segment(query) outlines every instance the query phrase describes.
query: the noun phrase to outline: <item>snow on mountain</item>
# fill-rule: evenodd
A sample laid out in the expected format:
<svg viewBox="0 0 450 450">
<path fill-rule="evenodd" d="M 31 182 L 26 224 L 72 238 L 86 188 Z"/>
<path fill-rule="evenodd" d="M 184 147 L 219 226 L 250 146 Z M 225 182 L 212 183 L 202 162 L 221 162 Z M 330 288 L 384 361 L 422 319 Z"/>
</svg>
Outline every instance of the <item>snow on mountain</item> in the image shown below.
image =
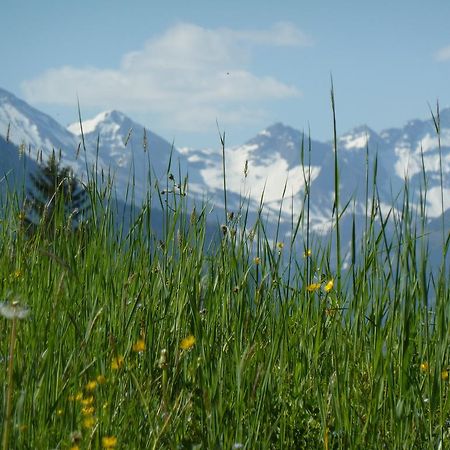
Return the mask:
<svg viewBox="0 0 450 450">
<path fill-rule="evenodd" d="M 163 190 L 166 184 L 168 164 L 171 159 L 171 171 L 177 179 L 179 171 L 188 177 L 188 197 L 195 201 L 206 199 L 220 208 L 223 204 L 222 156 L 220 147 L 213 149 L 200 149 L 178 148 L 118 111 L 107 111 L 82 122 L 86 151 L 78 149 L 81 141 L 81 127 L 77 121 L 66 129 L 51 118 L 6 91 L 0 89 L 0 135 L 8 135 L 10 142 L 18 146 L 25 144 L 35 150 L 42 149 L 45 158 L 53 149 L 61 149 L 64 164 L 70 165 L 79 176 L 83 176 L 86 166 L 114 175 L 116 193 L 121 200 L 130 199 L 129 186 L 133 185 L 135 202 L 139 203 L 144 199 L 150 183 L 158 182 Z M 313 227 L 327 229 L 330 223 L 334 199 L 334 156 L 333 143 L 310 140 L 307 134 L 279 122 L 266 128 L 242 145 L 226 149 L 226 178 L 229 208 L 237 211 L 247 197 L 255 212 L 263 193 L 265 206 L 270 216 L 277 219 L 281 201 L 283 200 L 281 220 L 287 224 L 301 210 L 309 163 L 311 184 L 311 221 Z M 406 174 L 411 185 L 411 192 L 416 199 L 423 180 L 422 162 L 426 168 L 427 194 L 427 211 L 431 218 L 439 216 L 442 212 L 440 174 L 442 168 L 444 209 L 450 208 L 450 109 L 441 111 L 440 152 L 433 120 L 412 120 L 402 128 L 391 128 L 377 133 L 366 126 L 357 127 L 339 136 L 338 145 L 341 203 L 351 199 L 358 214 L 364 211 L 367 172 L 371 183 L 374 161 L 377 156 L 377 185 L 381 204 L 391 205 L 396 194 L 402 187 Z"/>
<path fill-rule="evenodd" d="M 44 161 L 50 155 L 53 150 L 57 151 L 61 150 L 62 157 L 76 172 L 82 169 L 82 163 L 75 158 L 78 142 L 73 135 L 49 116 L 34 108 L 12 94 L 0 88 L 0 135 L 7 136 L 9 141 L 17 146 L 24 146 L 33 158 L 37 158 L 37 152 L 42 151 Z"/>
<path fill-rule="evenodd" d="M 184 156 L 171 144 L 159 136 L 147 130 L 141 125 L 133 121 L 123 113 L 114 110 L 100 113 L 92 119 L 73 123 L 67 129 L 80 139 L 82 128 L 87 153 L 98 154 L 97 169 L 106 172 L 110 171 L 113 177 L 118 198 L 125 199 L 127 196 L 127 191 L 130 186 L 134 185 L 134 201 L 139 205 L 145 198 L 150 184 L 157 180 L 164 185 L 170 159 L 172 159 L 171 172 L 178 173 L 178 164 L 180 163 L 184 172 L 186 168 Z"/>
</svg>

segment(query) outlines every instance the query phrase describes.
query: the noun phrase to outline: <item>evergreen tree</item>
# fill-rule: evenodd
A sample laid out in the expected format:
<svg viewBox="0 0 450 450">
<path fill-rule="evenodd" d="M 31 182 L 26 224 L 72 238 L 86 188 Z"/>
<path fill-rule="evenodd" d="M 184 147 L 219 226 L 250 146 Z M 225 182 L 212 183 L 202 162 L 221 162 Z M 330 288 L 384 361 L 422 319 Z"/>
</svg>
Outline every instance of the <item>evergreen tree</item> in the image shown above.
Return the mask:
<svg viewBox="0 0 450 450">
<path fill-rule="evenodd" d="M 30 175 L 32 186 L 27 189 L 27 196 L 25 202 L 25 214 L 22 220 L 29 231 L 34 232 L 40 223 L 45 230 L 51 232 L 57 223 L 64 226 L 71 230 L 76 230 L 89 215 L 91 207 L 88 194 L 83 186 L 73 175 L 70 168 L 61 166 L 60 161 L 53 151 L 45 165 L 42 166 L 40 171 Z"/>
</svg>

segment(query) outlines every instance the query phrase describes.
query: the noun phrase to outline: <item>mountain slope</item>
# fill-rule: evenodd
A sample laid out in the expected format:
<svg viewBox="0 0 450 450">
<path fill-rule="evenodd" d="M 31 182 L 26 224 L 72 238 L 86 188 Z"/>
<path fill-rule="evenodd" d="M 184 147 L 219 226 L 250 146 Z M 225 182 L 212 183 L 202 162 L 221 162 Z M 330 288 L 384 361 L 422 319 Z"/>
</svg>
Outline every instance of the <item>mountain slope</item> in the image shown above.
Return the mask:
<svg viewBox="0 0 450 450">
<path fill-rule="evenodd" d="M 74 135 L 59 124 L 49 116 L 34 108 L 12 94 L 0 88 L 0 135 L 4 136 L 8 135 L 8 140 L 17 146 L 24 146 L 34 157 L 38 150 L 42 150 L 44 158 L 49 155 L 53 149 L 57 151 L 61 150 L 63 158 L 70 162 L 74 162 L 74 157 L 77 147 L 78 142 Z M 75 167 L 80 167 L 76 163 Z"/>
<path fill-rule="evenodd" d="M 170 160 L 172 164 L 170 171 L 174 173 L 178 173 L 178 163 L 186 170 L 184 158 L 173 145 L 154 133 L 147 130 L 141 125 L 133 121 L 124 114 L 118 111 L 107 111 L 99 114 L 95 118 L 81 122 L 77 122 L 69 126 L 68 130 L 80 139 L 83 131 L 86 148 L 86 152 L 92 155 L 97 155 L 97 169 L 106 172 L 110 171 L 115 181 L 115 187 L 119 198 L 125 199 L 130 185 L 134 184 L 134 200 L 138 205 L 145 199 L 150 183 L 154 184 L 157 180 L 165 186 L 164 180 L 167 176 Z"/>
<path fill-rule="evenodd" d="M 157 182 L 161 190 L 174 188 L 177 194 L 186 174 L 188 178 L 188 200 L 191 204 L 206 200 L 218 207 L 219 215 L 224 202 L 222 156 L 220 147 L 213 149 L 191 149 L 174 146 L 118 111 L 108 111 L 82 122 L 85 149 L 81 145 L 81 126 L 76 123 L 65 129 L 52 119 L 6 91 L 0 90 L 0 134 L 8 135 L 12 143 L 19 146 L 24 143 L 47 154 L 54 148 L 61 148 L 64 164 L 71 166 L 80 177 L 86 176 L 86 168 L 95 169 L 99 175 L 111 173 L 115 181 L 115 189 L 119 200 L 133 200 L 138 206 L 145 198 L 148 192 Z M 236 212 L 245 205 L 248 198 L 250 220 L 256 220 L 260 199 L 263 198 L 269 225 L 275 227 L 280 217 L 282 232 L 288 232 L 291 221 L 302 209 L 306 183 L 309 178 L 311 197 L 310 210 L 312 228 L 325 233 L 330 228 L 334 201 L 334 147 L 332 142 L 318 142 L 292 127 L 277 123 L 266 128 L 242 145 L 226 149 L 226 177 L 228 209 Z M 444 201 L 444 210 L 450 208 L 450 109 L 441 111 L 440 118 L 441 131 L 439 148 L 433 120 L 413 120 L 401 128 L 385 130 L 378 133 L 366 126 L 357 127 L 338 137 L 338 144 L 341 208 L 350 200 L 348 209 L 361 217 L 365 216 L 366 194 L 370 199 L 376 162 L 377 202 L 386 211 L 393 204 L 407 177 L 411 198 L 417 202 L 426 183 L 427 191 L 427 212 L 431 218 L 440 217 Z M 421 173 L 423 163 L 426 171 L 426 177 Z M 169 181 L 169 172 L 175 177 Z M 396 207 L 401 207 L 397 199 Z"/>
</svg>

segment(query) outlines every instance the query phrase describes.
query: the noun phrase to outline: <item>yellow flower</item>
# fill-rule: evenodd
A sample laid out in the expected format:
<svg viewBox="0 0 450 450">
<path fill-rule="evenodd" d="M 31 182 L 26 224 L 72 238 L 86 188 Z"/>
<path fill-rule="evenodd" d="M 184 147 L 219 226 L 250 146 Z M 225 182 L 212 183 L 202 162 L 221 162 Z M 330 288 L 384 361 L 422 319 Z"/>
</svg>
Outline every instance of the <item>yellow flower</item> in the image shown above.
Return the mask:
<svg viewBox="0 0 450 450">
<path fill-rule="evenodd" d="M 306 290 L 309 292 L 313 292 L 319 289 L 320 289 L 321 285 L 320 283 L 312 283 L 306 287 Z"/>
<path fill-rule="evenodd" d="M 428 362 L 425 361 L 420 364 L 420 371 L 424 373 L 428 372 L 429 368 L 429 366 Z"/>
<path fill-rule="evenodd" d="M 102 439 L 102 447 L 108 449 L 115 448 L 117 443 L 117 438 L 114 436 L 104 436 Z"/>
<path fill-rule="evenodd" d="M 11 277 L 17 279 L 21 277 L 23 273 L 22 272 L 20 269 L 16 269 L 11 275 Z"/>
<path fill-rule="evenodd" d="M 194 345 L 196 341 L 195 337 L 193 335 L 189 335 L 182 340 L 180 344 L 180 348 L 184 350 L 188 350 L 192 348 Z"/>
<path fill-rule="evenodd" d="M 114 358 L 111 363 L 111 369 L 113 370 L 117 370 L 123 367 L 124 363 L 124 359 L 123 356 L 118 356 Z"/>
<path fill-rule="evenodd" d="M 63 409 L 58 409 L 56 412 L 57 416 L 62 416 L 64 412 Z"/>
<path fill-rule="evenodd" d="M 142 339 L 138 339 L 133 345 L 132 348 L 134 352 L 142 352 L 144 351 L 146 347 L 145 340 L 141 338 Z"/>
<path fill-rule="evenodd" d="M 260 259 L 259 257 L 255 257 L 253 260 L 253 261 L 255 265 L 259 265 L 260 263 Z"/>
<path fill-rule="evenodd" d="M 304 252 L 303 257 L 306 258 L 307 258 L 311 256 L 312 254 L 312 250 L 310 249 L 308 249 Z"/>
<path fill-rule="evenodd" d="M 83 397 L 83 393 L 81 392 L 79 392 L 74 395 L 71 395 L 68 397 L 69 401 L 82 401 Z"/>
<path fill-rule="evenodd" d="M 94 413 L 95 409 L 93 406 L 84 406 L 81 411 L 82 415 L 86 416 L 90 416 Z"/>
<path fill-rule="evenodd" d="M 330 292 L 333 288 L 334 284 L 334 280 L 332 279 L 330 279 L 327 284 L 326 284 L 324 288 L 325 292 Z"/>
<path fill-rule="evenodd" d="M 73 445 L 71 448 L 70 446 L 70 450 L 80 450 L 80 447 L 77 445 Z"/>
<path fill-rule="evenodd" d="M 282 242 L 278 242 L 277 245 L 278 249 L 281 250 L 284 248 L 284 243 Z"/>
<path fill-rule="evenodd" d="M 107 381 L 105 376 L 101 374 L 96 377 L 96 380 L 99 385 L 100 384 L 105 384 L 106 382 Z"/>
<path fill-rule="evenodd" d="M 88 382 L 85 387 L 86 391 L 94 391 L 97 386 L 97 382 L 96 380 L 92 380 Z"/>
<path fill-rule="evenodd" d="M 80 401 L 82 405 L 87 406 L 92 405 L 94 401 L 94 398 L 91 394 L 91 396 L 84 398 L 83 397 Z"/>
<path fill-rule="evenodd" d="M 441 372 L 441 378 L 443 381 L 447 381 L 449 378 L 449 371 L 446 369 Z"/>
<path fill-rule="evenodd" d="M 87 416 L 83 421 L 83 427 L 88 429 L 93 427 L 95 424 L 95 418 L 92 416 Z"/>
</svg>

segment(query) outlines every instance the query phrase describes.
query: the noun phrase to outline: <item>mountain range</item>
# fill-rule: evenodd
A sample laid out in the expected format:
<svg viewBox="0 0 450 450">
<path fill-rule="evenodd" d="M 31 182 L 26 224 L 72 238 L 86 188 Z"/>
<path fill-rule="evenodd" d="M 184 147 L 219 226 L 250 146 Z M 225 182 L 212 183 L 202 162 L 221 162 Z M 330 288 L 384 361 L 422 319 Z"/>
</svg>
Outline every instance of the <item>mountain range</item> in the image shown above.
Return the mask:
<svg viewBox="0 0 450 450">
<path fill-rule="evenodd" d="M 44 113 L 34 108 L 7 91 L 0 89 L 0 178 L 35 170 L 36 162 L 49 156 L 53 149 L 60 151 L 64 165 L 70 166 L 76 175 L 83 180 L 91 169 L 98 174 L 110 173 L 114 180 L 115 192 L 119 200 L 140 205 L 150 189 L 157 184 L 162 190 L 167 186 L 169 172 L 181 187 L 186 179 L 187 196 L 191 205 L 206 201 L 223 213 L 223 163 L 220 142 L 216 148 L 190 148 L 174 145 L 118 111 L 104 112 L 89 120 L 77 121 L 66 128 Z M 278 122 L 266 128 L 245 143 L 225 150 L 226 178 L 228 210 L 238 212 L 248 201 L 249 221 L 256 220 L 261 199 L 264 203 L 264 217 L 271 228 L 275 230 L 280 219 L 280 235 L 288 234 L 294 218 L 302 208 L 306 180 L 310 179 L 310 229 L 319 234 L 326 234 L 330 230 L 334 200 L 334 142 L 318 142 L 300 131 Z M 403 128 L 391 128 L 378 133 L 366 126 L 359 126 L 338 137 L 338 148 L 341 204 L 350 201 L 349 208 L 359 218 L 365 217 L 367 173 L 372 180 L 376 158 L 377 164 L 377 200 L 381 209 L 387 211 L 400 201 L 397 197 L 407 178 L 412 199 L 418 201 L 425 184 L 427 189 L 426 205 L 428 218 L 438 222 L 443 210 L 450 209 L 450 108 L 440 111 L 440 147 L 433 119 L 409 121 Z"/>
</svg>

